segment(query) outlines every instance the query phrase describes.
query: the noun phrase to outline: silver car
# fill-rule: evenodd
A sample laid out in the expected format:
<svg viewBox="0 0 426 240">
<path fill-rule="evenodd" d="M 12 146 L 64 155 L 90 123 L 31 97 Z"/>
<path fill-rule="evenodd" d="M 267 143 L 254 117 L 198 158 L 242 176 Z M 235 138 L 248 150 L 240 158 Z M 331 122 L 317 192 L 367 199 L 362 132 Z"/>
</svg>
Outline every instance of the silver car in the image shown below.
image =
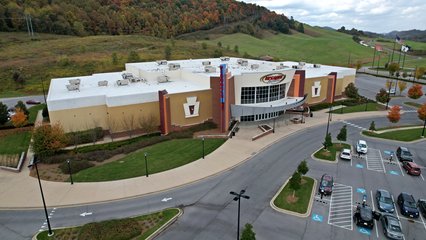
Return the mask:
<svg viewBox="0 0 426 240">
<path fill-rule="evenodd" d="M 402 228 L 399 219 L 393 215 L 389 214 L 383 214 L 380 218 L 383 228 L 383 232 L 385 236 L 391 239 L 395 239 L 399 240 L 400 239 L 404 239 L 403 233 L 402 232 Z"/>
</svg>

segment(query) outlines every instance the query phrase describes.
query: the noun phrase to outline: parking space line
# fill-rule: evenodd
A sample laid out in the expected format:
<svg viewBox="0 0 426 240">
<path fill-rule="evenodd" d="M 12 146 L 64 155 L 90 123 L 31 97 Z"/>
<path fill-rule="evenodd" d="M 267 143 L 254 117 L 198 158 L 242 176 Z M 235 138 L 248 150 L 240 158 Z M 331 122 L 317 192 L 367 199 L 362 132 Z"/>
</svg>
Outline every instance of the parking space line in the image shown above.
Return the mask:
<svg viewBox="0 0 426 240">
<path fill-rule="evenodd" d="M 426 225 L 421 213 L 419 213 L 419 215 L 423 223 L 423 225 L 426 231 Z"/>
<path fill-rule="evenodd" d="M 424 182 L 425 180 L 422 174 L 420 174 L 421 177 Z"/>
<path fill-rule="evenodd" d="M 370 190 L 371 199 L 372 205 L 371 203 L 373 210 L 374 213 L 375 209 L 375 205 L 372 191 Z M 375 230 L 377 238 L 379 239 L 378 228 L 378 223 L 376 223 L 375 226 Z"/>
<path fill-rule="evenodd" d="M 400 163 L 398 158 L 396 157 L 397 162 L 398 160 L 397 164 L 399 167 L 403 177 L 404 175 L 405 177 L 404 172 L 401 166 L 401 163 Z"/>
<path fill-rule="evenodd" d="M 399 215 L 397 207 L 395 203 L 393 195 L 391 195 L 395 211 L 393 212 L 395 212 L 398 219 L 401 225 L 402 228 L 402 224 L 401 219 Z M 403 236 L 403 239 L 405 239 L 405 235 L 401 232 Z"/>
<path fill-rule="evenodd" d="M 333 194 L 331 196 L 330 203 L 328 220 L 328 224 L 342 228 L 350 230 L 354 229 L 353 228 L 352 215 L 352 202 L 353 198 L 352 194 L 353 194 L 352 186 L 349 186 L 341 184 L 335 183 L 333 190 Z"/>
</svg>

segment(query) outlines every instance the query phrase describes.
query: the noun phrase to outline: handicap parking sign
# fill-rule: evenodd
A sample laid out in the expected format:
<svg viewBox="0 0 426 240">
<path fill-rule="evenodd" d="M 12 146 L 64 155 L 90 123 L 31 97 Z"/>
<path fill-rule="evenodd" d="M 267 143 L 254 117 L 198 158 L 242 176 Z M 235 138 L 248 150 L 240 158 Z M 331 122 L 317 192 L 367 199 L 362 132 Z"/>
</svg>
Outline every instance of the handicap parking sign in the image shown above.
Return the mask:
<svg viewBox="0 0 426 240">
<path fill-rule="evenodd" d="M 357 188 L 357 192 L 363 194 L 367 193 L 366 192 L 366 190 L 362 188 Z"/>
<path fill-rule="evenodd" d="M 370 236 L 371 235 L 371 231 L 369 229 L 363 228 L 359 228 L 359 232 L 366 235 Z"/>
<path fill-rule="evenodd" d="M 393 151 L 386 150 L 385 149 L 384 154 L 389 155 L 393 154 Z"/>
<path fill-rule="evenodd" d="M 389 171 L 390 174 L 394 175 L 398 175 L 400 174 L 396 171 Z"/>
<path fill-rule="evenodd" d="M 312 220 L 315 221 L 322 222 L 323 220 L 323 216 L 317 214 L 313 214 L 312 216 Z"/>
<path fill-rule="evenodd" d="M 356 167 L 362 169 L 363 167 L 363 165 L 361 164 L 356 164 Z"/>
</svg>

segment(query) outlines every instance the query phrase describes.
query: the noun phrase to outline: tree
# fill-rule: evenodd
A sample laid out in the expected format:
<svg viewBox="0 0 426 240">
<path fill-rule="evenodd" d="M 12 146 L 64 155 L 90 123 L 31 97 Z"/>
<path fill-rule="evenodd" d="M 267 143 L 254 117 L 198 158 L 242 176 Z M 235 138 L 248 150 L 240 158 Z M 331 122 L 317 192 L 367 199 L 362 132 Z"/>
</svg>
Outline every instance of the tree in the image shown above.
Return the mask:
<svg viewBox="0 0 426 240">
<path fill-rule="evenodd" d="M 6 105 L 1 102 L 0 103 L 0 125 L 1 125 L 5 124 L 8 120 L 8 109 Z"/>
<path fill-rule="evenodd" d="M 400 64 L 396 63 L 393 62 L 389 64 L 388 67 L 389 74 L 392 76 L 400 69 L 399 65 Z"/>
<path fill-rule="evenodd" d="M 416 69 L 415 73 L 415 77 L 416 79 L 420 79 L 425 73 L 425 69 L 424 67 L 420 67 Z"/>
<path fill-rule="evenodd" d="M 219 41 L 217 44 L 217 46 L 221 48 L 222 47 L 222 43 Z"/>
<path fill-rule="evenodd" d="M 372 121 L 370 125 L 369 130 L 374 131 L 376 130 L 375 125 L 375 121 Z"/>
<path fill-rule="evenodd" d="M 422 86 L 418 84 L 416 84 L 412 86 L 408 91 L 408 97 L 413 98 L 411 99 L 416 99 L 420 98 L 423 94 L 422 90 Z"/>
<path fill-rule="evenodd" d="M 306 160 L 303 160 L 298 166 L 297 171 L 303 175 L 305 175 L 309 170 L 309 168 L 308 168 Z"/>
<path fill-rule="evenodd" d="M 303 23 L 299 23 L 298 26 L 297 31 L 302 32 L 300 33 L 304 33 L 304 27 Z"/>
<path fill-rule="evenodd" d="M 295 196 L 295 191 L 299 190 L 301 186 L 301 174 L 297 171 L 295 171 L 292 176 L 290 180 L 289 181 L 289 186 L 293 191 L 293 199 Z"/>
<path fill-rule="evenodd" d="M 422 133 L 422 137 L 424 137 L 424 135 L 426 124 L 426 103 L 425 103 L 420 107 L 419 107 L 417 111 L 418 113 L 418 118 L 423 121 L 424 121 L 424 124 Z"/>
<path fill-rule="evenodd" d="M 18 68 L 20 69 L 15 69 L 13 72 L 12 77 L 15 83 L 19 84 L 19 85 L 23 86 L 25 82 L 25 78 L 23 73 L 22 72 L 22 68 Z"/>
<path fill-rule="evenodd" d="M 43 108 L 42 113 L 43 118 L 49 118 L 49 114 L 48 109 L 46 104 Z"/>
<path fill-rule="evenodd" d="M 388 118 L 390 122 L 395 123 L 397 123 L 400 119 L 401 116 L 400 111 L 401 110 L 400 106 L 396 105 L 394 107 L 393 105 L 388 113 L 387 118 Z"/>
<path fill-rule="evenodd" d="M 358 88 L 356 88 L 354 83 L 352 83 L 348 84 L 345 88 L 345 95 L 350 98 L 358 98 L 359 94 L 358 93 Z"/>
<path fill-rule="evenodd" d="M 239 53 L 239 49 L 238 45 L 235 45 L 234 47 L 234 51 L 235 53 Z"/>
<path fill-rule="evenodd" d="M 166 60 L 170 60 L 171 56 L 172 50 L 170 46 L 166 46 L 164 52 L 165 58 Z"/>
<path fill-rule="evenodd" d="M 386 80 L 386 84 L 385 85 L 386 89 L 390 89 L 394 87 L 394 82 L 390 80 Z"/>
<path fill-rule="evenodd" d="M 69 141 L 67 136 L 64 132 L 62 126 L 58 123 L 48 126 L 50 125 L 43 125 L 36 128 L 33 134 L 33 140 L 32 149 L 35 154 L 39 156 L 50 156 L 56 153 L 61 149 L 65 147 Z"/>
<path fill-rule="evenodd" d="M 383 88 L 376 94 L 376 101 L 383 103 L 386 103 L 388 99 L 388 95 L 387 91 Z"/>
<path fill-rule="evenodd" d="M 402 76 L 403 78 L 407 78 L 408 75 L 407 72 L 404 71 L 402 74 Z"/>
<path fill-rule="evenodd" d="M 399 81 L 398 84 L 398 86 L 400 93 L 401 96 L 402 92 L 403 91 L 407 88 L 407 82 L 403 81 Z"/>
<path fill-rule="evenodd" d="M 256 240 L 255 234 L 253 230 L 253 226 L 251 224 L 247 223 L 244 228 L 242 233 L 241 240 Z"/>
<path fill-rule="evenodd" d="M 333 145 L 332 140 L 331 133 L 328 133 L 325 138 L 325 140 L 323 144 L 324 145 L 324 149 L 328 149 L 327 148 L 332 146 Z"/>
<path fill-rule="evenodd" d="M 131 63 L 134 62 L 140 62 L 140 57 L 138 53 L 134 51 L 130 51 L 128 55 L 127 62 Z"/>
<path fill-rule="evenodd" d="M 16 112 L 11 118 L 12 124 L 17 128 L 19 128 L 25 126 L 27 123 L 27 117 L 23 111 L 20 108 L 16 108 Z"/>
<path fill-rule="evenodd" d="M 356 69 L 357 71 L 362 67 L 362 63 L 359 59 L 356 63 Z"/>
<path fill-rule="evenodd" d="M 203 49 L 207 49 L 207 43 L 204 42 L 201 44 L 202 48 Z"/>
<path fill-rule="evenodd" d="M 26 106 L 22 101 L 18 101 L 16 105 L 15 104 L 15 109 L 19 109 L 18 108 L 22 110 L 27 117 L 28 119 L 29 113 L 29 112 Z"/>
<path fill-rule="evenodd" d="M 112 62 L 113 65 L 117 65 L 118 63 L 118 57 L 116 52 L 114 52 L 114 54 L 113 52 L 111 56 Z"/>
<path fill-rule="evenodd" d="M 347 132 L 346 125 L 344 125 L 341 129 L 338 135 L 337 136 L 337 140 L 342 141 L 346 141 L 347 137 Z"/>
<path fill-rule="evenodd" d="M 219 49 L 215 49 L 214 52 L 213 56 L 214 58 L 218 58 L 222 56 L 223 56 L 223 54 L 221 50 Z"/>
</svg>

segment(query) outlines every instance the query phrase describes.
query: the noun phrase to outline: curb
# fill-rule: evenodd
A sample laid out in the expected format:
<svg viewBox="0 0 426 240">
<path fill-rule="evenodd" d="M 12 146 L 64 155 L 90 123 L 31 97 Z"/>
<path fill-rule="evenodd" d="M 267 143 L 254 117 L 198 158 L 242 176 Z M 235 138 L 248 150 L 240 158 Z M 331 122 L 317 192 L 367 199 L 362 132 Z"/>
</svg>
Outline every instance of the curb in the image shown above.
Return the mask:
<svg viewBox="0 0 426 240">
<path fill-rule="evenodd" d="M 310 199 L 306 213 L 303 214 L 295 212 L 288 210 L 283 209 L 278 207 L 274 204 L 275 199 L 276 199 L 283 189 L 287 184 L 290 178 L 285 181 L 285 182 L 280 188 L 271 200 L 270 203 L 271 208 L 281 213 L 292 215 L 297 217 L 304 218 L 308 217 L 311 213 L 315 192 L 317 185 L 317 181 L 315 178 L 309 177 L 310 178 L 314 180 L 314 182 L 311 193 Z"/>
<path fill-rule="evenodd" d="M 183 210 L 179 208 L 166 208 L 169 209 L 178 209 L 178 214 L 173 217 L 165 223 L 150 235 L 145 238 L 146 240 L 150 240 L 155 238 L 157 236 L 172 224 L 176 221 L 178 217 L 179 217 L 183 214 Z M 53 228 L 52 231 L 54 230 L 70 228 L 79 227 L 83 226 L 84 224 L 82 225 L 73 226 L 63 227 Z M 30 239 L 35 240 L 37 240 L 37 236 L 42 232 L 45 232 L 43 231 L 37 233 Z M 155 212 L 145 214 L 145 215 L 150 214 L 151 214 L 163 211 L 163 210 Z M 139 216 L 134 216 L 137 217 Z"/>
<path fill-rule="evenodd" d="M 377 137 L 369 136 L 363 134 L 361 130 L 360 134 L 361 136 L 371 139 L 384 141 L 396 143 L 407 144 L 411 144 L 421 142 L 426 140 L 426 137 L 411 141 L 404 141 L 394 140 L 382 138 Z"/>
<path fill-rule="evenodd" d="M 337 153 L 339 152 L 336 152 L 336 156 L 335 160 L 331 161 L 333 160 L 327 160 L 321 159 L 314 157 L 314 154 L 319 151 L 323 149 L 323 147 L 320 148 L 313 153 L 312 152 L 311 157 L 313 160 L 322 162 L 327 163 L 337 164 L 339 160 L 337 156 L 338 155 Z"/>
</svg>

